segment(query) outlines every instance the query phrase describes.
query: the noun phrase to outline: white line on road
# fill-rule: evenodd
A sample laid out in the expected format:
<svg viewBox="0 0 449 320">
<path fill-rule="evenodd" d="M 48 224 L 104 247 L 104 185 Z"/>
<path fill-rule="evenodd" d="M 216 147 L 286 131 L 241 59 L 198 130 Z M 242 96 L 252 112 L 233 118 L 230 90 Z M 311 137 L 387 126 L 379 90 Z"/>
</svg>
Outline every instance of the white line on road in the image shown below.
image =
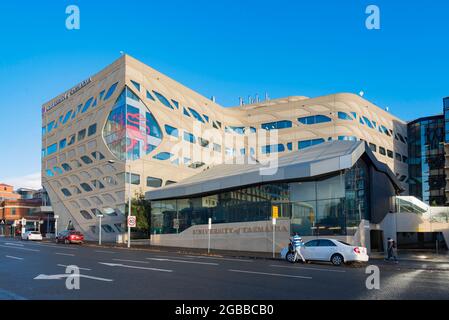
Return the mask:
<svg viewBox="0 0 449 320">
<path fill-rule="evenodd" d="M 51 244 L 33 243 L 29 243 L 29 245 L 33 246 L 37 246 L 47 248 L 57 248 L 63 250 L 78 250 L 78 248 L 69 247 L 65 245 L 57 245 Z"/>
<path fill-rule="evenodd" d="M 235 258 L 237 259 L 231 258 L 224 258 L 214 257 L 196 256 L 190 256 L 190 255 L 187 257 L 201 259 L 219 260 L 229 261 L 242 262 L 251 263 L 255 262 L 253 260 L 241 259 Z"/>
<path fill-rule="evenodd" d="M 219 264 L 218 263 L 214 263 L 198 262 L 192 261 L 178 260 L 168 259 L 150 258 L 145 258 L 148 260 L 163 262 L 183 263 L 192 264 L 209 265 L 210 265 L 218 266 Z"/>
<path fill-rule="evenodd" d="M 26 251 L 36 252 L 40 252 L 40 250 L 32 249 L 25 248 L 14 246 L 10 246 L 0 245 L 0 247 L 11 249 L 14 249 Z"/>
<path fill-rule="evenodd" d="M 95 252 L 100 253 L 115 254 L 117 253 L 109 251 L 96 250 Z"/>
<path fill-rule="evenodd" d="M 112 282 L 115 280 L 96 277 L 95 277 L 79 274 L 80 275 L 75 274 L 71 274 L 51 275 L 44 275 L 42 274 L 34 278 L 34 280 L 61 280 L 65 278 L 73 278 L 77 277 L 79 278 L 83 278 L 100 281 L 107 282 Z"/>
<path fill-rule="evenodd" d="M 149 262 L 145 261 L 130 260 L 122 259 L 111 259 L 114 261 L 123 262 L 138 263 L 145 264 L 149 264 Z"/>
<path fill-rule="evenodd" d="M 179 256 L 163 256 L 157 255 L 154 257 L 158 258 L 167 259 L 178 259 L 181 257 Z M 187 258 L 183 256 L 180 258 L 185 259 L 192 260 L 192 258 Z"/>
<path fill-rule="evenodd" d="M 99 262 L 100 264 L 105 265 L 111 267 L 118 267 L 134 269 L 147 270 L 151 271 L 164 272 L 170 273 L 174 271 L 172 270 L 162 269 L 152 268 L 140 267 L 136 266 L 132 266 L 120 264 L 109 263 L 105 263 Z"/>
<path fill-rule="evenodd" d="M 72 254 L 60 253 L 54 253 L 57 255 L 65 256 L 69 256 L 73 257 L 76 255 Z"/>
<path fill-rule="evenodd" d="M 6 258 L 17 260 L 24 260 L 24 258 L 17 257 L 11 256 L 6 256 Z"/>
<path fill-rule="evenodd" d="M 303 279 L 312 280 L 312 277 L 297 276 L 291 275 L 280 274 L 268 273 L 257 272 L 241 270 L 228 270 L 229 272 L 242 273 L 249 274 L 264 275 L 281 277 L 296 278 Z"/>
<path fill-rule="evenodd" d="M 281 268 L 294 269 L 307 270 L 316 271 L 327 272 L 342 273 L 346 273 L 346 271 L 342 270 L 336 270 L 317 268 L 299 267 L 288 266 L 278 265 L 270 265 L 270 267 Z"/>
<path fill-rule="evenodd" d="M 78 267 L 79 270 L 88 271 L 92 271 L 92 269 Z M 66 268 L 70 266 L 59 264 L 57 266 Z"/>
<path fill-rule="evenodd" d="M 17 243 L 12 243 L 8 242 L 4 244 L 8 245 L 17 246 L 23 247 L 25 245 Z"/>
</svg>

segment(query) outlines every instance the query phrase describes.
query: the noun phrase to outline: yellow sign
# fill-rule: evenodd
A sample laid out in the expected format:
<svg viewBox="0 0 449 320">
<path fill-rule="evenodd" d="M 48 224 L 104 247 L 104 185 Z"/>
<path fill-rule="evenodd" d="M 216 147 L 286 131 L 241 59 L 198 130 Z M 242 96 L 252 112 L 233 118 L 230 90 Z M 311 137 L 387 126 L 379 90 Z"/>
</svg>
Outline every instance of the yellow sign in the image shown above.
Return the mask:
<svg viewBox="0 0 449 320">
<path fill-rule="evenodd" d="M 272 209 L 272 218 L 274 219 L 278 219 L 279 217 L 279 207 L 275 206 L 273 206 Z"/>
</svg>

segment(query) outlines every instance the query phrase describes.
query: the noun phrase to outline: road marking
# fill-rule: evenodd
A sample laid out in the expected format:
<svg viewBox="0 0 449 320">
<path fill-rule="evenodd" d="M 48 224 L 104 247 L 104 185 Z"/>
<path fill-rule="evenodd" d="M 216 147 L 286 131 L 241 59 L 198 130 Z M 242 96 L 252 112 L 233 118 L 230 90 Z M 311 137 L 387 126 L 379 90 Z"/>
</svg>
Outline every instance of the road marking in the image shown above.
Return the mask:
<svg viewBox="0 0 449 320">
<path fill-rule="evenodd" d="M 100 281 L 107 282 L 112 282 L 115 280 L 96 277 L 95 277 L 79 274 L 80 275 L 74 274 L 70 274 L 50 275 L 46 275 L 42 274 L 34 278 L 34 280 L 61 280 L 65 278 L 75 278 L 73 277 L 83 278 Z"/>
<path fill-rule="evenodd" d="M 169 259 L 178 259 L 181 257 L 179 256 L 161 256 L 157 255 L 154 257 L 158 258 Z M 183 256 L 182 257 L 183 259 L 187 259 L 191 260 L 193 258 L 187 258 Z"/>
<path fill-rule="evenodd" d="M 78 250 L 78 248 L 76 248 L 60 245 L 44 244 L 30 243 L 31 246 L 36 246 L 48 248 L 56 248 L 64 250 Z"/>
<path fill-rule="evenodd" d="M 169 259 L 151 258 L 145 258 L 148 260 L 163 262 L 183 263 L 192 264 L 209 265 L 210 265 L 218 266 L 219 264 L 218 263 L 214 263 L 198 262 L 193 261 L 177 260 Z"/>
<path fill-rule="evenodd" d="M 18 260 L 24 260 L 24 258 L 17 257 L 11 256 L 6 256 L 6 258 L 8 258 Z"/>
<path fill-rule="evenodd" d="M 128 260 L 124 259 L 112 259 L 113 261 L 124 262 L 138 263 L 145 264 L 149 264 L 149 262 L 145 261 Z"/>
<path fill-rule="evenodd" d="M 96 250 L 95 252 L 100 253 L 115 254 L 117 254 L 115 252 L 107 251 Z"/>
<path fill-rule="evenodd" d="M 36 252 L 40 252 L 40 250 L 33 249 L 23 248 L 22 247 L 10 246 L 0 245 L 0 247 L 11 249 L 14 249 L 26 251 Z"/>
<path fill-rule="evenodd" d="M 270 265 L 270 267 L 284 268 L 291 269 L 295 269 L 308 270 L 326 272 L 342 273 L 346 273 L 346 271 L 342 270 L 336 270 L 317 268 L 297 267 L 290 266 L 276 265 Z"/>
<path fill-rule="evenodd" d="M 120 264 L 109 263 L 105 263 L 99 262 L 100 264 L 105 265 L 111 267 L 118 267 L 134 269 L 147 270 L 151 271 L 164 272 L 170 273 L 174 271 L 172 270 L 164 269 L 150 268 L 144 267 L 132 266 Z"/>
<path fill-rule="evenodd" d="M 57 255 L 65 256 L 69 256 L 73 257 L 76 255 L 72 254 L 60 253 L 54 253 Z"/>
<path fill-rule="evenodd" d="M 217 260 L 232 261 L 241 262 L 252 263 L 255 261 L 251 260 L 243 259 L 224 258 L 214 257 L 196 256 L 191 256 L 189 255 L 188 257 L 200 259 L 206 259 Z"/>
<path fill-rule="evenodd" d="M 23 247 L 25 245 L 17 243 L 12 243 L 8 242 L 4 244 L 8 245 L 17 246 Z"/>
<path fill-rule="evenodd" d="M 92 271 L 92 269 L 84 268 L 82 268 L 78 267 L 79 270 L 90 271 Z M 70 266 L 59 264 L 57 266 L 66 268 Z"/>
<path fill-rule="evenodd" d="M 296 278 L 303 279 L 312 280 L 312 277 L 299 276 L 280 274 L 269 273 L 257 272 L 241 270 L 228 270 L 229 272 L 242 273 L 249 274 L 264 275 L 282 277 L 292 278 Z"/>
</svg>

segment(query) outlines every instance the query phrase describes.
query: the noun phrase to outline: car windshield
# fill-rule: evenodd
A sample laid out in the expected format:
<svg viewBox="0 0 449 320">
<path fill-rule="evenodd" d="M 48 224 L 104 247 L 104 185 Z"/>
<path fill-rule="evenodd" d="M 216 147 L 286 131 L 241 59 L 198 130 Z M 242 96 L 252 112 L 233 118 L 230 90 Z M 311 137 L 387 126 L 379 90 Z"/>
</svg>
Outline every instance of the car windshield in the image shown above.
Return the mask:
<svg viewBox="0 0 449 320">
<path fill-rule="evenodd" d="M 31 232 L 31 234 L 37 235 L 41 234 L 38 232 Z"/>
<path fill-rule="evenodd" d="M 338 240 L 338 242 L 342 244 L 347 246 L 351 246 L 351 245 L 343 241 Z"/>
</svg>

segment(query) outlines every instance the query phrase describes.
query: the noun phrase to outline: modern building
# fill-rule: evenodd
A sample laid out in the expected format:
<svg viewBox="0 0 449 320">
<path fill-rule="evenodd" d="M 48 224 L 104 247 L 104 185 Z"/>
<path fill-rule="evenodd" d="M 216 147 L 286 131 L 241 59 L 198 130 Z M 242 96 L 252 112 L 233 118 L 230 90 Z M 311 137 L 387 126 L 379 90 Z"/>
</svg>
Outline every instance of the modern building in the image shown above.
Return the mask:
<svg viewBox="0 0 449 320">
<path fill-rule="evenodd" d="M 388 166 L 378 161 L 368 145 L 363 142 L 339 141 L 329 142 L 303 150 L 280 156 L 277 171 L 269 175 L 264 175 L 262 171 L 267 170 L 262 164 L 219 165 L 182 182 L 149 192 L 148 197 L 152 204 L 152 243 L 159 245 L 206 248 L 208 244 L 208 220 L 212 218 L 213 248 L 222 250 L 271 251 L 273 243 L 272 207 L 278 211 L 276 252 L 285 247 L 290 234 L 297 232 L 306 240 L 321 236 L 332 237 L 350 243 L 358 243 L 371 248 L 371 232 L 374 239 L 377 233 L 392 231 L 385 226 L 388 213 L 395 212 L 395 198 L 403 191 L 398 180 Z"/>
<path fill-rule="evenodd" d="M 408 167 L 407 123 L 355 94 L 338 94 L 314 98 L 298 96 L 262 101 L 230 108 L 226 108 L 175 81 L 129 56 L 125 55 L 97 74 L 43 105 L 42 169 L 43 185 L 48 192 L 55 212 L 60 218 L 61 225 L 66 226 L 70 223 L 83 232 L 88 240 L 96 240 L 99 234 L 97 216 L 104 214 L 103 237 L 107 241 L 114 241 L 123 233 L 128 193 L 134 196 L 185 180 L 221 164 L 239 163 L 244 159 L 262 163 L 275 164 L 278 157 L 331 141 L 365 141 L 378 161 L 385 164 L 399 179 L 400 188 L 407 189 Z M 204 204 L 214 206 L 216 199 L 208 198 Z"/>
<path fill-rule="evenodd" d="M 418 119 L 408 124 L 409 168 L 409 195 L 413 196 L 432 206 L 445 206 L 447 201 L 445 191 L 446 187 L 445 160 L 445 152 L 444 148 L 445 134 L 445 123 L 443 114 L 437 116 L 427 117 Z"/>
<path fill-rule="evenodd" d="M 447 97 L 443 99 L 443 105 L 445 124 L 445 135 L 444 139 L 445 161 L 445 173 L 447 178 L 446 182 L 446 193 L 445 191 L 446 199 L 446 205 L 449 205 L 449 97 Z"/>
</svg>

